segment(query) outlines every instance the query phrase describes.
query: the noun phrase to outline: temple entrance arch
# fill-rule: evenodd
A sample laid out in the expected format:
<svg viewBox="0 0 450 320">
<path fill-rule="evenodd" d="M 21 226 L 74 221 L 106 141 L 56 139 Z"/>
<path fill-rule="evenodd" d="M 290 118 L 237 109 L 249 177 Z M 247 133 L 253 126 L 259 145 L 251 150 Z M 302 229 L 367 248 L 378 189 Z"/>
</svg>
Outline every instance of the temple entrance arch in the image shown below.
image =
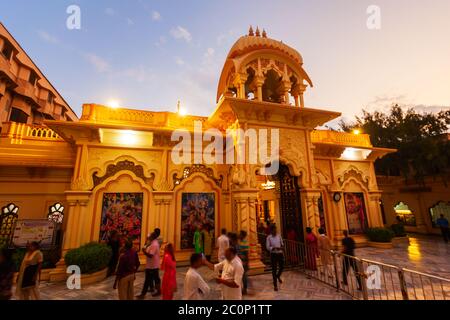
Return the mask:
<svg viewBox="0 0 450 320">
<path fill-rule="evenodd" d="M 300 187 L 301 177 L 293 175 L 286 164 L 280 162 L 277 174 L 269 176 L 265 176 L 263 185 L 263 189 L 260 193 L 260 197 L 262 201 L 262 217 L 266 222 L 270 221 L 276 224 L 283 238 L 301 241 L 304 239 L 304 229 L 301 198 Z"/>
</svg>

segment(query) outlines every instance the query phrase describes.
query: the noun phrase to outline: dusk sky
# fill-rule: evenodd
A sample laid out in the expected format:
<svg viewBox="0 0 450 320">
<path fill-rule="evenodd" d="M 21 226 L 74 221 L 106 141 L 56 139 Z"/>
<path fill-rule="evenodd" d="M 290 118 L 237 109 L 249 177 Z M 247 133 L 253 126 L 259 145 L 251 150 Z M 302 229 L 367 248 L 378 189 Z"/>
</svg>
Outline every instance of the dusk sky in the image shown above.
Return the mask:
<svg viewBox="0 0 450 320">
<path fill-rule="evenodd" d="M 298 50 L 304 58 L 304 67 L 315 85 L 304 94 L 307 107 L 341 111 L 347 118 L 360 113 L 362 108 L 370 110 L 381 109 L 396 103 L 434 111 L 450 106 L 450 0 L 422 1 L 417 0 L 357 1 L 352 0 L 290 1 L 198 1 L 161 1 L 129 0 L 125 1 L 1 0 L 3 4 L 0 19 L 79 116 L 82 103 L 106 103 L 112 99 L 118 100 L 122 106 L 139 109 L 175 111 L 178 98 L 191 114 L 208 115 L 214 110 L 217 84 L 226 55 L 234 42 L 248 31 L 249 25 L 266 29 L 269 37 L 280 40 Z M 81 30 L 69 30 L 66 26 L 67 6 L 77 4 L 81 9 Z M 378 5 L 381 10 L 381 30 L 368 30 L 366 23 L 368 16 L 366 10 L 369 5 Z"/>
</svg>

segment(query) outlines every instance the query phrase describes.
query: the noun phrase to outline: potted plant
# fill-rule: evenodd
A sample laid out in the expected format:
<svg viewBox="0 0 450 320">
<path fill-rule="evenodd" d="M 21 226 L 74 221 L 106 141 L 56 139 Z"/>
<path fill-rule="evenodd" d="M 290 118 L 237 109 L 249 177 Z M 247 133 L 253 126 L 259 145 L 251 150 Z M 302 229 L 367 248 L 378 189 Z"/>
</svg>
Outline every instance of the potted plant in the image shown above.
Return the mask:
<svg viewBox="0 0 450 320">
<path fill-rule="evenodd" d="M 66 266 L 70 266 L 74 265 L 80 267 L 81 273 L 81 284 L 85 285 L 97 282 L 103 280 L 107 277 L 108 265 L 112 255 L 112 251 L 107 245 L 94 242 L 83 245 L 78 248 L 69 250 L 65 255 L 64 259 Z"/>
<path fill-rule="evenodd" d="M 369 228 L 366 233 L 368 238 L 369 238 L 369 246 L 388 249 L 393 247 L 392 240 L 395 236 L 394 232 L 390 229 L 386 228 Z"/>
</svg>

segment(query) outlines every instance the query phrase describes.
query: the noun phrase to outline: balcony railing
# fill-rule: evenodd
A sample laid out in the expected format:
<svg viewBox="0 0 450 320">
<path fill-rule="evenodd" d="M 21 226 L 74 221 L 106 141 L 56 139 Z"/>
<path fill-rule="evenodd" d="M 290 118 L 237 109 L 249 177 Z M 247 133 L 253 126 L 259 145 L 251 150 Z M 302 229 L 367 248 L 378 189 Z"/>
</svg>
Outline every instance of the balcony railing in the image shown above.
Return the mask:
<svg viewBox="0 0 450 320">
<path fill-rule="evenodd" d="M 22 144 L 25 140 L 46 141 L 64 141 L 56 132 L 45 126 L 35 125 L 30 125 L 21 123 L 11 122 L 7 122 L 3 124 L 1 135 L 2 138 L 6 137 L 11 139 L 11 144 Z"/>
<path fill-rule="evenodd" d="M 311 138 L 313 143 L 321 143 L 334 144 L 338 145 L 347 146 L 364 147 L 371 148 L 372 146 L 369 134 L 357 134 L 324 130 L 314 130 L 311 134 Z"/>
</svg>

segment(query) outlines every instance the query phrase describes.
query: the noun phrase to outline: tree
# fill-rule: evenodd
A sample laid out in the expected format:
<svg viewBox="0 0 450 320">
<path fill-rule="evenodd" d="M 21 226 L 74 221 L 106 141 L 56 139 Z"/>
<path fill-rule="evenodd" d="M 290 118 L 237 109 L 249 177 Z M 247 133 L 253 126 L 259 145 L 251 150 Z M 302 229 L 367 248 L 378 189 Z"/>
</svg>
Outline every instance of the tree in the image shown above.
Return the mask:
<svg viewBox="0 0 450 320">
<path fill-rule="evenodd" d="M 403 176 L 406 180 L 414 178 L 417 183 L 425 184 L 425 176 L 442 177 L 445 184 L 450 170 L 450 142 L 448 134 L 450 123 L 450 111 L 442 111 L 438 113 L 418 113 L 411 108 L 405 111 L 397 105 L 391 108 L 389 114 L 376 111 L 372 113 L 364 111 L 362 117 L 357 117 L 353 123 L 340 122 L 340 128 L 344 131 L 349 132 L 357 128 L 370 135 L 372 143 L 375 147 L 393 148 L 399 150 L 395 153 L 390 154 L 375 162 L 376 173 L 380 175 L 388 175 Z"/>
</svg>

